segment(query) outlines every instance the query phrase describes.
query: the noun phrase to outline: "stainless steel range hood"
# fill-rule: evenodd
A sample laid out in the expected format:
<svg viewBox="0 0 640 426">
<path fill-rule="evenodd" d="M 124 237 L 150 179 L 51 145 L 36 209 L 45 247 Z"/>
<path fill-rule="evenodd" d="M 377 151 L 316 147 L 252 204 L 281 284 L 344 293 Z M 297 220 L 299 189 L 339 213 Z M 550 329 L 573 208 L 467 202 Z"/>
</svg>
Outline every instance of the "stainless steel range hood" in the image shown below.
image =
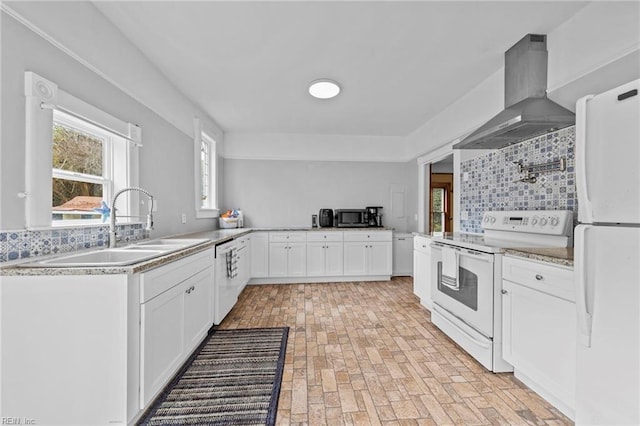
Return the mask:
<svg viewBox="0 0 640 426">
<path fill-rule="evenodd" d="M 546 35 L 528 34 L 505 53 L 505 109 L 452 148 L 457 149 L 497 149 L 552 131 L 575 124 L 574 113 L 548 99 L 546 95 L 547 79 L 547 62 Z"/>
</svg>

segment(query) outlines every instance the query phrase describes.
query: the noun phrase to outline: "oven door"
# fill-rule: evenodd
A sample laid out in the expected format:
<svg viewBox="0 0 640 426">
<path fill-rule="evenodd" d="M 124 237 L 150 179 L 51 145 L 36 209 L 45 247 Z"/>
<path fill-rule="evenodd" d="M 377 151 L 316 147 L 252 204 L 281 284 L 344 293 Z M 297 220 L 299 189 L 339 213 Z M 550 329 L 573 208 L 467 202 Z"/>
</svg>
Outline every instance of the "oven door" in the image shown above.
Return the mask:
<svg viewBox="0 0 640 426">
<path fill-rule="evenodd" d="M 459 247 L 451 246 L 458 251 L 458 276 L 455 284 L 446 279 L 442 281 L 442 249 L 444 245 L 440 243 L 432 243 L 431 265 L 432 275 L 431 280 L 432 300 L 440 306 L 475 330 L 489 338 L 493 338 L 494 265 L 494 255 Z"/>
</svg>

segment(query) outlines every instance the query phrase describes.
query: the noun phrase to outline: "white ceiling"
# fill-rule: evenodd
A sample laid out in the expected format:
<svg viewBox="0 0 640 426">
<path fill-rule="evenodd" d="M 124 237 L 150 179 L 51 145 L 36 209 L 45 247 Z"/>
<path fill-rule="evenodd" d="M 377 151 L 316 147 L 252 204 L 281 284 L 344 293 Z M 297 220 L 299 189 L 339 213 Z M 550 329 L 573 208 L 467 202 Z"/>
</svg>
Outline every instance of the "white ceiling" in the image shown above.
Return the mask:
<svg viewBox="0 0 640 426">
<path fill-rule="evenodd" d="M 584 6 L 584 2 L 535 1 L 491 2 L 310 1 L 256 2 L 234 1 L 166 1 L 110 2 L 93 2 L 183 93 L 215 119 L 225 132 L 253 133 L 348 134 L 355 135 L 406 136 L 503 66 L 503 53 L 527 33 L 548 33 Z M 319 78 L 333 78 L 342 84 L 342 93 L 333 100 L 315 100 L 307 94 L 307 83 Z"/>
</svg>

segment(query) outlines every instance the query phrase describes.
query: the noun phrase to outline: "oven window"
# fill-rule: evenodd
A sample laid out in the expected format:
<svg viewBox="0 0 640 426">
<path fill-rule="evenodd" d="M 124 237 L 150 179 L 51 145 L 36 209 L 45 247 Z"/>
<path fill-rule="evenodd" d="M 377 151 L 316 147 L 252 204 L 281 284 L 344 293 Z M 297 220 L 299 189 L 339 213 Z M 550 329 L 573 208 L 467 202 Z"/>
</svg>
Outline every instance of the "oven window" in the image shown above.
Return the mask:
<svg viewBox="0 0 640 426">
<path fill-rule="evenodd" d="M 442 283 L 442 262 L 437 262 L 437 283 L 438 290 L 473 310 L 477 312 L 478 306 L 478 276 L 465 268 L 459 267 L 458 273 L 459 285 L 459 289 L 455 290 L 443 284 Z"/>
</svg>

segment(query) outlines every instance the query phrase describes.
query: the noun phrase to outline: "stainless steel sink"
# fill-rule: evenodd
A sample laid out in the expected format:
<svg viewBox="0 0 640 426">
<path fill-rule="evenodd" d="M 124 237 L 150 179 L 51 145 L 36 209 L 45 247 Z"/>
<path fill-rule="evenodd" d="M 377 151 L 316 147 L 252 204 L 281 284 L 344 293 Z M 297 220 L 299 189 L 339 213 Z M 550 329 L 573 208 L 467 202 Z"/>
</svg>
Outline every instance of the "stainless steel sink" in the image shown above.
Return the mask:
<svg viewBox="0 0 640 426">
<path fill-rule="evenodd" d="M 125 266 L 148 260 L 180 250 L 201 244 L 208 241 L 207 239 L 156 239 L 117 248 L 108 248 L 67 254 L 24 264 L 21 266 L 30 267 L 94 267 Z"/>
</svg>

